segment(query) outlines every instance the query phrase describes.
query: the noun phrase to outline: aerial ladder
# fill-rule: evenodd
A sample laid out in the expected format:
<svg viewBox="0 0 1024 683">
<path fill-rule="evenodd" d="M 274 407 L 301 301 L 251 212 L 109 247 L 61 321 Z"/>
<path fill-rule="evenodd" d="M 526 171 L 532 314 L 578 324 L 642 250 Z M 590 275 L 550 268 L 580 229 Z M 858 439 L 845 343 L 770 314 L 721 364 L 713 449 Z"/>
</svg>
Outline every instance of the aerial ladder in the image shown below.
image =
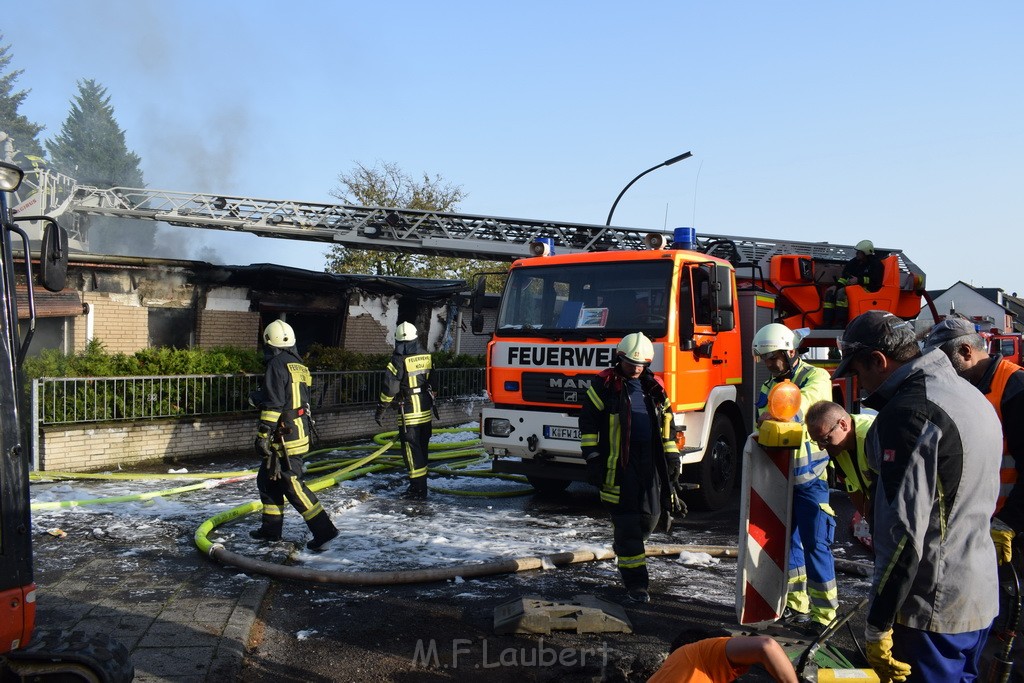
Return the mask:
<svg viewBox="0 0 1024 683">
<path fill-rule="evenodd" d="M 41 167 L 28 173 L 12 212 L 16 215 L 45 215 L 58 219 L 68 232 L 70 248 L 88 251 L 88 227 L 92 217 L 101 216 L 162 222 L 176 226 L 242 232 L 265 237 L 337 244 L 347 248 L 502 261 L 511 261 L 556 251 L 561 254 L 660 248 L 673 239 L 669 233 L 614 226 L 405 209 L 244 197 L 234 195 L 123 187 L 102 188 L 80 184 L 72 178 Z M 690 249 L 727 260 L 735 267 L 738 287 L 766 290 L 777 297 L 778 318 L 794 329 L 821 327 L 823 293 L 857 251 L 853 245 L 702 233 L 694 236 Z M 875 249 L 886 258 L 887 296 L 863 296 L 851 309 L 884 308 L 908 319 L 917 316 L 924 291 L 924 274 L 900 249 Z"/>
<path fill-rule="evenodd" d="M 78 184 L 74 179 L 44 168 L 26 174 L 24 198 L 12 208 L 15 214 L 42 214 L 62 221 L 72 243 L 86 248 L 89 216 L 105 216 L 164 222 L 176 226 L 246 232 L 257 236 L 330 243 L 350 248 L 505 261 L 531 256 L 540 237 L 560 253 L 648 249 L 660 233 L 636 228 L 382 207 L 371 207 L 125 187 L 102 188 Z M 770 279 L 772 258 L 777 256 L 804 257 L 817 262 L 846 262 L 855 255 L 855 246 L 790 240 L 705 234 L 697 235 L 694 249 L 730 260 L 737 268 L 737 278 Z M 879 250 L 896 257 L 900 273 L 909 278 L 922 274 L 900 249 Z"/>
</svg>

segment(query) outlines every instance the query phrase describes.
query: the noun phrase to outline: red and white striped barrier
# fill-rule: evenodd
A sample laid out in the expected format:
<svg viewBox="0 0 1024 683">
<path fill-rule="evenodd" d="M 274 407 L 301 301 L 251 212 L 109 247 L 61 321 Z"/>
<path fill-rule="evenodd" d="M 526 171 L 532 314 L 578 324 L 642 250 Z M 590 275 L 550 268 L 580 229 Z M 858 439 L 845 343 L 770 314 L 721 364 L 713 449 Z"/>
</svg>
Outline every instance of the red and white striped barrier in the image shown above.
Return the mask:
<svg viewBox="0 0 1024 683">
<path fill-rule="evenodd" d="M 745 445 L 743 460 L 736 588 L 736 605 L 738 622 L 742 625 L 763 626 L 779 619 L 785 606 L 788 584 L 788 563 L 792 501 L 792 448 L 764 448 L 757 443 L 752 434 Z"/>
</svg>

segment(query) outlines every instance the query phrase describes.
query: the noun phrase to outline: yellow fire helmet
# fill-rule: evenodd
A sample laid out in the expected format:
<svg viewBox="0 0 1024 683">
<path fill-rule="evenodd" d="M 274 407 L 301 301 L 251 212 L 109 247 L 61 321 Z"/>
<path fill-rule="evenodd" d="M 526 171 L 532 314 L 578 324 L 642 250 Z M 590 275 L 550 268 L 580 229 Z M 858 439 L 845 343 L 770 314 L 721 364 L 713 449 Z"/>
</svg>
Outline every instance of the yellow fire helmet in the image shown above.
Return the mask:
<svg viewBox="0 0 1024 683">
<path fill-rule="evenodd" d="M 855 247 L 856 250 L 862 252 L 866 255 L 870 255 L 874 254 L 874 247 L 872 241 L 866 239 L 857 243 Z"/>
</svg>

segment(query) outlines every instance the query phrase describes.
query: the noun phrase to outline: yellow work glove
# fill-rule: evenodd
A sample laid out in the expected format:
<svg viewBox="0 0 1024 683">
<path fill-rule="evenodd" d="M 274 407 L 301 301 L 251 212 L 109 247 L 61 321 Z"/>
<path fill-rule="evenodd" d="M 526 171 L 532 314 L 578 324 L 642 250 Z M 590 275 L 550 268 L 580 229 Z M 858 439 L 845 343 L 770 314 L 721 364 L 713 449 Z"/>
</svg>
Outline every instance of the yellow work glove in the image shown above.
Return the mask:
<svg viewBox="0 0 1024 683">
<path fill-rule="evenodd" d="M 999 519 L 993 518 L 990 525 L 990 534 L 996 549 L 997 559 L 999 564 L 1010 563 L 1012 555 L 1012 542 L 1016 533 L 1011 528 Z"/>
<path fill-rule="evenodd" d="M 881 683 L 903 683 L 911 673 L 911 665 L 897 660 L 892 655 L 893 642 L 891 629 L 883 631 L 877 629 L 868 624 L 865 629 L 866 653 L 869 664 L 879 677 Z"/>
</svg>

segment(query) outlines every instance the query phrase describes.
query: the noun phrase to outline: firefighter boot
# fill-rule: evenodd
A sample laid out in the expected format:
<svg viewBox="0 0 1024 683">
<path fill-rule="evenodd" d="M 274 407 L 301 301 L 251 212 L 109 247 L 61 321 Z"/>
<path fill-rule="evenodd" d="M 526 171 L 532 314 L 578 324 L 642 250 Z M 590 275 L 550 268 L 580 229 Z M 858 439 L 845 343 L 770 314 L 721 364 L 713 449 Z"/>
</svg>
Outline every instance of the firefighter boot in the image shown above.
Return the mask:
<svg viewBox="0 0 1024 683">
<path fill-rule="evenodd" d="M 249 536 L 254 539 L 272 542 L 280 541 L 282 537 L 283 523 L 283 517 L 280 513 L 280 506 L 269 503 L 264 503 L 264 508 L 260 527 L 249 532 Z"/>
<path fill-rule="evenodd" d="M 308 527 L 313 534 L 313 539 L 306 544 L 307 549 L 314 551 L 318 551 L 324 549 L 328 543 L 337 537 L 339 533 L 326 511 L 322 511 L 307 522 Z"/>
<path fill-rule="evenodd" d="M 409 486 L 401 496 L 403 499 L 418 500 L 426 500 L 428 495 L 427 482 L 426 476 L 411 478 Z"/>
<path fill-rule="evenodd" d="M 249 532 L 249 536 L 254 539 L 275 542 L 281 540 L 281 534 L 279 530 L 275 532 L 262 526 Z"/>
</svg>

